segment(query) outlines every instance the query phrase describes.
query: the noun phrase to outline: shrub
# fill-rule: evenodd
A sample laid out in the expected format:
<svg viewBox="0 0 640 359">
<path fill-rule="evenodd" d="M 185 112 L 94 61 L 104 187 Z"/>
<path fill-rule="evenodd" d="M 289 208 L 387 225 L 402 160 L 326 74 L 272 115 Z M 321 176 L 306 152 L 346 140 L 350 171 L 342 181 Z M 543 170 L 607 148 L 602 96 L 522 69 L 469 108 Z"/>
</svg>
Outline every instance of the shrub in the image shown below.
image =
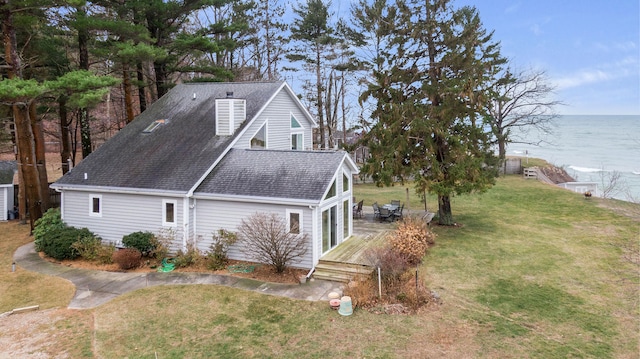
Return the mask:
<svg viewBox="0 0 640 359">
<path fill-rule="evenodd" d="M 115 245 L 111 244 L 103 244 L 97 248 L 96 259 L 100 264 L 109 264 L 113 263 L 113 255 L 115 252 Z"/>
<path fill-rule="evenodd" d="M 79 256 L 79 252 L 73 248 L 73 244 L 78 241 L 82 241 L 87 238 L 96 237 L 92 232 L 85 228 L 79 229 L 72 227 L 64 227 L 47 231 L 46 235 L 41 238 L 39 246 L 44 253 L 49 256 L 58 260 L 70 259 L 74 259 Z"/>
<path fill-rule="evenodd" d="M 207 255 L 207 267 L 212 270 L 218 270 L 224 268 L 228 262 L 228 258 L 227 254 L 230 246 L 234 244 L 237 240 L 237 235 L 232 232 L 221 229 L 212 235 L 213 242 Z"/>
<path fill-rule="evenodd" d="M 141 252 L 135 248 L 123 248 L 113 253 L 113 261 L 118 265 L 120 269 L 125 270 L 131 269 L 136 267 L 140 265 L 141 260 L 142 256 Z"/>
<path fill-rule="evenodd" d="M 83 258 L 90 261 L 97 260 L 100 249 L 102 246 L 101 242 L 101 238 L 94 236 L 87 236 L 79 239 L 70 246 Z"/>
<path fill-rule="evenodd" d="M 161 261 L 163 259 L 167 257 L 169 253 L 170 244 L 176 239 L 175 230 L 171 228 L 163 228 L 156 234 L 152 240 L 154 247 L 153 251 L 148 255 Z"/>
<path fill-rule="evenodd" d="M 401 255 L 411 264 L 417 264 L 421 262 L 429 246 L 433 244 L 435 240 L 435 234 L 430 231 L 424 221 L 419 220 L 408 217 L 400 223 L 396 231 L 390 236 L 389 243 L 392 249 Z"/>
<path fill-rule="evenodd" d="M 380 274 L 381 280 L 385 285 L 394 286 L 401 282 L 403 276 L 411 266 L 405 256 L 395 251 L 389 246 L 369 249 L 365 254 L 365 257 L 370 264 L 376 268 L 380 268 Z M 377 270 L 373 272 L 377 277 Z"/>
<path fill-rule="evenodd" d="M 178 251 L 175 258 L 174 258 L 173 262 L 176 268 L 183 268 L 197 265 L 203 258 L 203 257 L 199 250 L 192 245 L 190 245 L 185 253 L 182 250 Z"/>
<path fill-rule="evenodd" d="M 37 251 L 43 251 L 43 245 L 42 241 L 47 237 L 49 233 L 65 228 L 66 226 L 61 218 L 60 210 L 56 208 L 52 208 L 45 212 L 42 217 L 35 221 L 34 226 L 33 232 L 34 240 L 35 247 Z"/>
<path fill-rule="evenodd" d="M 123 237 L 122 242 L 126 248 L 134 248 L 141 252 L 141 254 L 147 256 L 151 254 L 155 249 L 156 245 L 156 241 L 154 239 L 155 235 L 150 232 L 144 232 L 140 231 L 138 232 L 134 232 Z"/>
<path fill-rule="evenodd" d="M 239 228 L 238 236 L 242 244 L 240 250 L 250 258 L 259 263 L 264 263 L 272 265 L 277 273 L 283 273 L 290 262 L 305 255 L 307 251 L 308 238 L 308 234 L 296 234 L 289 231 L 284 219 L 275 214 L 255 213 L 246 220 L 243 219 Z"/>
</svg>

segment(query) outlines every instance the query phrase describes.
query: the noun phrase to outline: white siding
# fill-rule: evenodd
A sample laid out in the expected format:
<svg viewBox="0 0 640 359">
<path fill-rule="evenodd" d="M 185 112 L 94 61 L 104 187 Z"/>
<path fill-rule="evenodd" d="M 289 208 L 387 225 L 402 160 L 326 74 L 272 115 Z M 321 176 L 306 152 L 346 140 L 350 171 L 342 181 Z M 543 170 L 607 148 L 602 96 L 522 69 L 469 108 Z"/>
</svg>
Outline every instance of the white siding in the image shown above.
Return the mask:
<svg viewBox="0 0 640 359">
<path fill-rule="evenodd" d="M 197 204 L 196 216 L 197 230 L 197 244 L 199 249 L 203 251 L 209 251 L 212 243 L 212 234 L 217 233 L 218 229 L 223 229 L 237 233 L 241 221 L 258 212 L 263 213 L 275 213 L 285 219 L 287 209 L 292 209 L 302 211 L 302 222 L 303 232 L 309 236 L 309 242 L 312 242 L 312 219 L 311 215 L 312 211 L 306 206 L 289 206 L 273 204 L 248 203 L 221 201 L 215 201 L 198 199 Z M 305 268 L 310 268 L 314 265 L 313 260 L 313 255 L 311 243 L 309 243 L 309 247 L 305 256 L 299 261 L 289 264 L 294 267 Z M 228 254 L 230 259 L 243 260 L 250 260 L 240 250 L 238 245 L 234 245 L 230 250 Z"/>
<path fill-rule="evenodd" d="M 163 199 L 177 200 L 177 211 L 175 233 L 177 239 L 171 247 L 172 252 L 181 249 L 183 234 L 183 199 L 174 197 L 152 196 L 125 194 L 72 191 L 63 192 L 62 209 L 63 221 L 68 225 L 80 228 L 85 227 L 101 237 L 105 241 L 120 245 L 123 236 L 137 231 L 149 231 L 158 234 L 162 228 L 163 208 Z M 90 208 L 89 195 L 100 194 L 102 198 L 102 217 L 89 216 Z"/>
<path fill-rule="evenodd" d="M 13 185 L 9 185 L 12 187 L 6 186 L 0 186 L 0 202 L 1 206 L 0 211 L 3 211 L 0 214 L 0 220 L 8 220 L 8 211 L 13 209 Z"/>
<path fill-rule="evenodd" d="M 239 139 L 234 148 L 245 149 L 250 148 L 250 143 L 251 139 L 264 123 L 268 120 L 268 132 L 266 136 L 267 140 L 267 148 L 271 150 L 291 150 L 291 116 L 292 114 L 303 127 L 304 131 L 304 149 L 312 149 L 312 124 L 308 121 L 306 115 L 296 105 L 294 101 L 285 90 L 279 92 L 263 111 L 261 115 L 245 132 Z M 295 130 L 299 133 L 299 128 Z"/>
</svg>

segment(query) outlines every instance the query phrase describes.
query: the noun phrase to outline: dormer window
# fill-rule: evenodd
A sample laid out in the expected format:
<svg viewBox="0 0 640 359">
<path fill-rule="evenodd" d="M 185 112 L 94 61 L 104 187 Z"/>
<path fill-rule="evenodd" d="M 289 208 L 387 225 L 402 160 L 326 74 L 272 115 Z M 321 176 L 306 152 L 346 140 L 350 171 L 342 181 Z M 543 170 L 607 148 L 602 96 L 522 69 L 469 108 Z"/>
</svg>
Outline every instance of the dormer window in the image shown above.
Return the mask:
<svg viewBox="0 0 640 359">
<path fill-rule="evenodd" d="M 149 125 L 143 130 L 143 133 L 150 133 L 154 131 L 162 125 L 166 123 L 167 120 L 165 119 L 160 119 L 153 122 Z"/>
<path fill-rule="evenodd" d="M 216 109 L 215 113 L 216 119 L 215 118 L 216 126 L 216 134 L 222 136 L 232 135 L 246 119 L 246 100 L 242 99 L 224 98 L 226 99 L 216 99 Z M 230 93 L 231 97 L 234 94 Z"/>
</svg>

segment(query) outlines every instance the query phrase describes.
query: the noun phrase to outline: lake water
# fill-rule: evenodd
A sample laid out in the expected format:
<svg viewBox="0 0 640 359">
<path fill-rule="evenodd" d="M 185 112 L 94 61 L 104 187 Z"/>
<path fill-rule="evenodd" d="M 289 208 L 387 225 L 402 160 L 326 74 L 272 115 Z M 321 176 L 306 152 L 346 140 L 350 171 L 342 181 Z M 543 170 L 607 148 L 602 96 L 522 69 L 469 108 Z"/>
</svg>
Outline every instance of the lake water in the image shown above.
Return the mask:
<svg viewBox="0 0 640 359">
<path fill-rule="evenodd" d="M 620 176 L 612 196 L 616 198 L 629 201 L 640 202 L 640 116 L 583 115 L 572 115 L 570 116 L 561 116 L 554 121 L 553 135 L 542 138 L 549 143 L 543 143 L 539 146 L 519 144 L 510 144 L 507 149 L 507 155 L 541 158 L 559 167 L 563 167 L 576 181 L 586 181 L 599 183 L 599 194 L 604 184 L 610 183 L 611 176 L 617 172 Z M 528 137 L 534 141 L 541 139 L 540 134 Z"/>
</svg>

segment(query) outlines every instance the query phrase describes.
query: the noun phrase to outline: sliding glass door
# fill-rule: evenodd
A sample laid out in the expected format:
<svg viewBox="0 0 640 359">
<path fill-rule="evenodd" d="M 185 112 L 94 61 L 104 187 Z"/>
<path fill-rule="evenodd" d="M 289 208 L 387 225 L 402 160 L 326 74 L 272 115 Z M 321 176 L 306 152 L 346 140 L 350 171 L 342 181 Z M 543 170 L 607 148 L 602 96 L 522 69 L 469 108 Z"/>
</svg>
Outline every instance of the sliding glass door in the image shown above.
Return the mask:
<svg viewBox="0 0 640 359">
<path fill-rule="evenodd" d="M 334 206 L 322 212 L 322 233 L 323 245 L 322 252 L 325 253 L 337 245 L 337 206 Z"/>
</svg>

